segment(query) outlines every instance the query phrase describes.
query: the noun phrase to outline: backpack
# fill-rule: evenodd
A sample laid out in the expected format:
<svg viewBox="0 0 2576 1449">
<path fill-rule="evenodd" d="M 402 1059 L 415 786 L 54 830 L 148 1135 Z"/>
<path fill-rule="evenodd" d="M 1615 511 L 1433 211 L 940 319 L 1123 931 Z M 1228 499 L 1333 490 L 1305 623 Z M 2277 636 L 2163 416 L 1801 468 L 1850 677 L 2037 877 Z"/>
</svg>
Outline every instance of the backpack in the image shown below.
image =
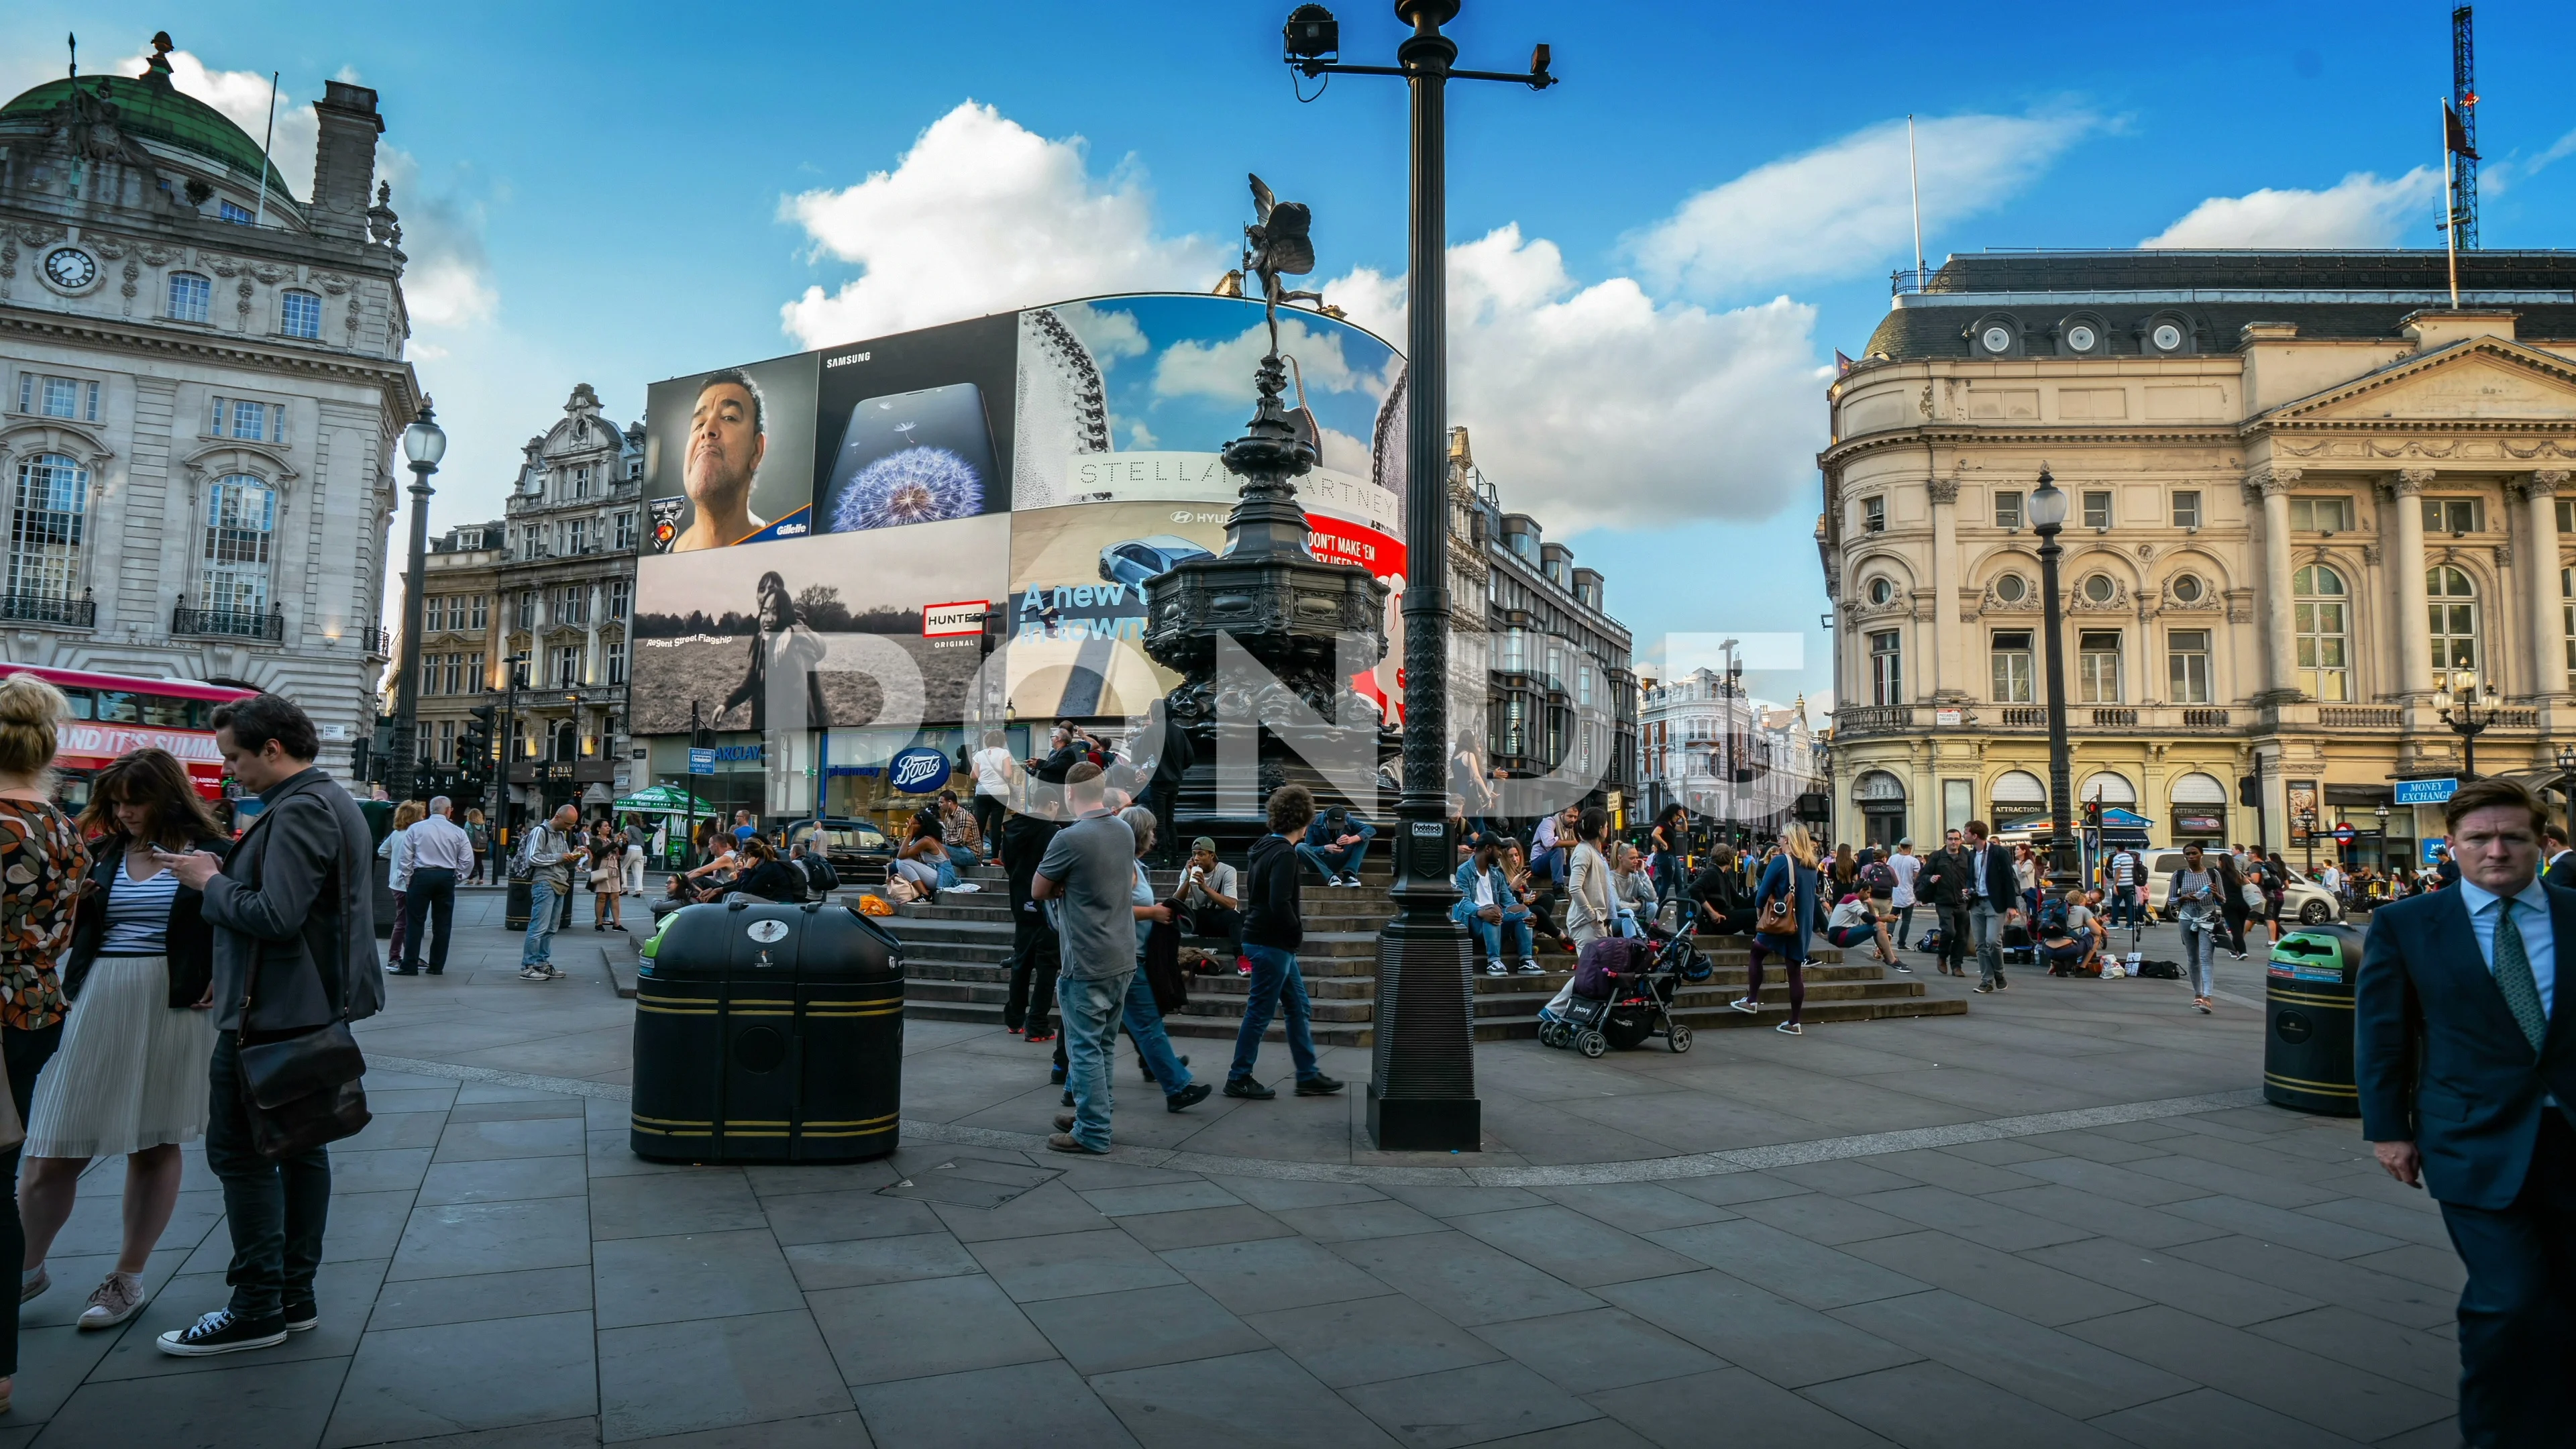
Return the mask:
<svg viewBox="0 0 2576 1449">
<path fill-rule="evenodd" d="M 2062 899 L 2043 900 L 2039 913 L 2040 934 L 2044 938 L 2066 934 L 2069 915 L 2069 905 Z"/>
<path fill-rule="evenodd" d="M 1873 895 L 1892 894 L 1897 884 L 1893 869 L 1883 861 L 1873 861 L 1860 871 L 1860 882 Z"/>
<path fill-rule="evenodd" d="M 810 888 L 818 895 L 839 888 L 841 881 L 826 857 L 810 849 L 802 859 L 803 870 Z"/>
</svg>

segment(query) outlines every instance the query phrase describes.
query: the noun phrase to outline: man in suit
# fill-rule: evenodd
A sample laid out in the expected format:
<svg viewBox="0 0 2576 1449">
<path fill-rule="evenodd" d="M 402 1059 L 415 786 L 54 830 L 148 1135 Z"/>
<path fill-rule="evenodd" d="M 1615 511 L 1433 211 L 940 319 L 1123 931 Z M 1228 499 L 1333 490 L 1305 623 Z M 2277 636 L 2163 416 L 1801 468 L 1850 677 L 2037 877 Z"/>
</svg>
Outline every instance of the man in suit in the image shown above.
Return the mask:
<svg viewBox="0 0 2576 1449">
<path fill-rule="evenodd" d="M 2392 903 L 2373 913 L 2357 987 L 2356 1066 L 2363 1130 L 2384 1170 L 2408 1187 L 2423 1185 L 2437 1201 L 2468 1278 L 2456 1313 L 2462 1362 L 2458 1428 L 2472 1447 L 2562 1444 L 2576 1410 L 2569 1367 L 2576 1357 L 2576 1029 L 2555 1009 L 2557 983 L 2576 962 L 2576 894 L 2537 879 L 2544 810 L 2526 789 L 2510 781 L 2487 779 L 2461 787 L 2444 808 L 2460 885 Z"/>
<path fill-rule="evenodd" d="M 1941 937 L 1938 967 L 1943 974 L 1964 975 L 1963 963 L 1970 934 L 1968 916 L 1969 878 L 1973 862 L 1965 847 L 1961 830 L 1947 830 L 1943 848 L 1927 856 L 1916 880 L 1916 895 L 1934 908 Z"/>
<path fill-rule="evenodd" d="M 1977 993 L 2001 991 L 2008 987 L 2002 968 L 2001 931 L 2022 918 L 2020 889 L 2011 850 L 1990 840 L 1986 822 L 1971 819 L 1964 827 L 1970 864 L 1967 878 L 1969 923 L 1974 932 L 1981 977 Z"/>
</svg>

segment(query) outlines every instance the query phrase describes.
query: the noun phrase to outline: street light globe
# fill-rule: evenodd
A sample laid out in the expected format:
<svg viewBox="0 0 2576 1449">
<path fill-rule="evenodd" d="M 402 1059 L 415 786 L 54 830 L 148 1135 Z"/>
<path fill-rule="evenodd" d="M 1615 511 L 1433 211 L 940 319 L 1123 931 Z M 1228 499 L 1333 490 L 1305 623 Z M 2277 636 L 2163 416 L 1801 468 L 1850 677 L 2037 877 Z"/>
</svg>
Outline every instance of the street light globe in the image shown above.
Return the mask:
<svg viewBox="0 0 2576 1449">
<path fill-rule="evenodd" d="M 404 432 L 403 445 L 406 457 L 415 465 L 434 467 L 441 461 L 446 445 L 446 434 L 435 422 L 429 401 L 425 396 L 417 418 Z"/>
<path fill-rule="evenodd" d="M 2557 748 L 2556 755 L 2557 764 L 2562 772 L 2576 772 L 2576 746 L 2562 745 Z"/>
<path fill-rule="evenodd" d="M 2069 510 L 2069 499 L 2066 493 L 2056 487 L 2050 474 L 2042 471 L 2037 488 L 2026 501 L 2026 516 L 2035 531 L 2055 531 L 2065 523 Z"/>
</svg>

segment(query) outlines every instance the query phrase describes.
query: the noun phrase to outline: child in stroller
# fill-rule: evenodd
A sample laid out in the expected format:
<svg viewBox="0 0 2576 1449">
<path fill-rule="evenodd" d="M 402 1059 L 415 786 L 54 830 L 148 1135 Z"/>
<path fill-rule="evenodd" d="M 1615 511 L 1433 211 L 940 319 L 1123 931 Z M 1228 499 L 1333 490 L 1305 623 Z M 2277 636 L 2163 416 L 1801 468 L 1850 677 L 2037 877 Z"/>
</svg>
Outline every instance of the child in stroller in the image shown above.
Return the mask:
<svg viewBox="0 0 2576 1449">
<path fill-rule="evenodd" d="M 1539 1039 L 1544 1046 L 1575 1049 L 1596 1059 L 1611 1045 L 1630 1050 L 1656 1034 L 1664 1035 L 1673 1053 L 1688 1052 L 1692 1039 L 1691 1028 L 1672 1019 L 1670 1006 L 1684 979 L 1704 979 L 1709 973 L 1705 961 L 1696 954 L 1686 924 L 1670 933 L 1651 926 L 1647 938 L 1609 937 L 1584 947 L 1570 993 L 1540 1012 Z"/>
</svg>

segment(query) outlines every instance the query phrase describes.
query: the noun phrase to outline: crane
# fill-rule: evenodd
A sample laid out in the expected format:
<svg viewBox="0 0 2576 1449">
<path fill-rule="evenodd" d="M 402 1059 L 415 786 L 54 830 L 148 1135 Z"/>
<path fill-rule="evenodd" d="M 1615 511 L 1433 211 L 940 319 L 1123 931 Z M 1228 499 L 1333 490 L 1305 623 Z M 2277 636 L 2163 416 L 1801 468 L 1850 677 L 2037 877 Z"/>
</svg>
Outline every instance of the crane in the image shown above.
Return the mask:
<svg viewBox="0 0 2576 1449">
<path fill-rule="evenodd" d="M 2452 12 L 2454 86 L 2452 100 L 2465 147 L 2447 157 L 2452 168 L 2452 241 L 2459 250 L 2475 250 L 2478 246 L 2477 197 L 2476 96 L 2474 78 L 2473 6 L 2459 5 Z"/>
</svg>

